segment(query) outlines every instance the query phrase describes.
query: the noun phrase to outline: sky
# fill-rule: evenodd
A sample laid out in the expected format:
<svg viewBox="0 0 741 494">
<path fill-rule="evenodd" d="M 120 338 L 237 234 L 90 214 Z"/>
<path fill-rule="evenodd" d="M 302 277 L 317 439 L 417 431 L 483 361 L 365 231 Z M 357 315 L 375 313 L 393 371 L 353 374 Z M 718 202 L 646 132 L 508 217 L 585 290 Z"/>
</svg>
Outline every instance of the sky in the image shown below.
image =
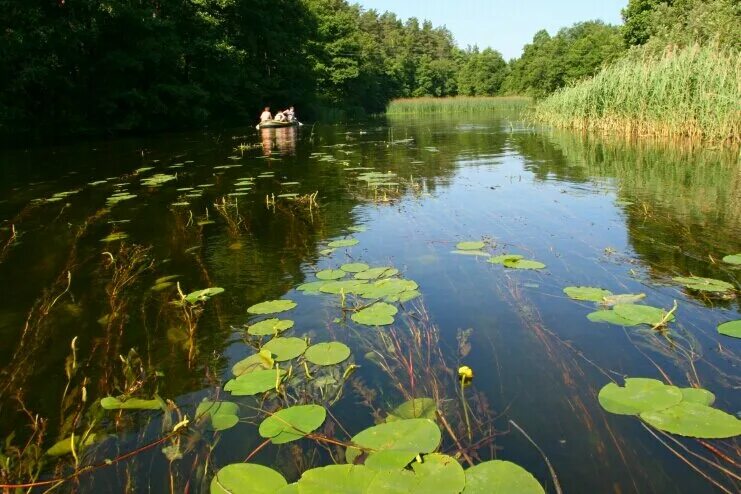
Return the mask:
<svg viewBox="0 0 741 494">
<path fill-rule="evenodd" d="M 569 26 L 577 22 L 598 19 L 611 24 L 621 24 L 620 10 L 627 4 L 627 0 L 426 0 L 353 0 L 367 9 L 374 9 L 380 12 L 389 11 L 404 19 L 411 17 L 430 20 L 436 26 L 445 25 L 453 34 L 458 45 L 463 48 L 469 45 L 477 45 L 481 48 L 491 47 L 501 52 L 505 59 L 519 57 L 524 45 L 532 40 L 533 34 L 544 28 L 551 34 L 555 34 L 560 28 Z"/>
</svg>

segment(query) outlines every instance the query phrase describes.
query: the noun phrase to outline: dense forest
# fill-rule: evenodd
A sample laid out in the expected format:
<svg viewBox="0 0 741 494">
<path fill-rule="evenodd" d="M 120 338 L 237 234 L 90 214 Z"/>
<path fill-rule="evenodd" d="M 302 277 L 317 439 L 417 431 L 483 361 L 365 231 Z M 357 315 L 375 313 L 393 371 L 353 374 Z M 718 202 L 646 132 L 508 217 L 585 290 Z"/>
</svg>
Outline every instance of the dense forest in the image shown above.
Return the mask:
<svg viewBox="0 0 741 494">
<path fill-rule="evenodd" d="M 663 49 L 667 44 L 719 38 L 731 45 L 738 44 L 739 3 L 732 0 L 631 0 L 623 13 L 626 26 L 611 26 L 598 21 L 579 22 L 552 35 L 543 30 L 536 33 L 519 58 L 505 62 L 501 54 L 491 48 L 457 47 L 450 30 L 413 18 L 403 21 L 391 13 L 380 13 L 343 0 L 55 0 L 0 0 L 5 24 L 0 45 L 0 70 L 6 75 L 0 87 L 0 135 L 32 134 L 37 136 L 192 128 L 210 123 L 242 124 L 255 118 L 263 106 L 285 107 L 294 103 L 304 117 L 317 118 L 329 113 L 360 114 L 382 112 L 390 100 L 399 97 L 518 94 L 539 97 L 595 74 L 601 67 L 622 57 L 638 44 Z"/>
</svg>

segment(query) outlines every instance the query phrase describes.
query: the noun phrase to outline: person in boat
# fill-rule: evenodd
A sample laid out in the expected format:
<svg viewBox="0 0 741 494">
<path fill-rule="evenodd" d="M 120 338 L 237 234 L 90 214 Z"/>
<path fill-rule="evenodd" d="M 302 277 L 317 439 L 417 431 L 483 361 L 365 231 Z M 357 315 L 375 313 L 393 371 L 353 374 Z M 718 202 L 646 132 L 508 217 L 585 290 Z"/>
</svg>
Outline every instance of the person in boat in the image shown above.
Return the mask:
<svg viewBox="0 0 741 494">
<path fill-rule="evenodd" d="M 260 123 L 264 122 L 271 121 L 273 118 L 269 107 L 265 107 L 265 108 L 260 117 Z"/>
<path fill-rule="evenodd" d="M 292 122 L 296 121 L 295 112 L 294 108 L 292 105 L 291 107 L 283 112 L 288 122 Z"/>
<path fill-rule="evenodd" d="M 285 122 L 287 121 L 284 112 L 277 112 L 274 118 L 274 121 L 279 122 Z"/>
</svg>

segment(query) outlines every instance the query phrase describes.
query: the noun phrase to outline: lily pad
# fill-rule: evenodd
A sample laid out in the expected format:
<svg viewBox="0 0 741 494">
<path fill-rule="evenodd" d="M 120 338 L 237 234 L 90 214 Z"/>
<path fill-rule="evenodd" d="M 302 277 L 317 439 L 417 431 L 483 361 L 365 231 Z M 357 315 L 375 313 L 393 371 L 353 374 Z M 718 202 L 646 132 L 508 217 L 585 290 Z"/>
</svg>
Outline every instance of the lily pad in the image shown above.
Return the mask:
<svg viewBox="0 0 741 494">
<path fill-rule="evenodd" d="M 720 410 L 704 405 L 688 401 L 684 401 L 672 407 L 661 410 L 647 411 L 640 414 L 641 419 L 657 429 L 684 436 L 700 438 L 728 438 L 741 435 L 741 420 Z"/>
<path fill-rule="evenodd" d="M 380 326 L 393 324 L 394 320 L 394 316 L 399 310 L 394 306 L 384 302 L 378 302 L 351 315 L 352 320 L 360 324 L 374 326 Z"/>
<path fill-rule="evenodd" d="M 683 397 L 680 389 L 675 386 L 667 385 L 660 381 L 654 379 L 640 378 L 627 378 L 625 382 L 625 386 L 621 387 L 614 383 L 609 383 L 600 390 L 598 397 L 600 405 L 609 412 L 617 414 L 630 415 L 636 415 L 643 412 L 660 411 L 676 405 L 682 401 Z"/>
<path fill-rule="evenodd" d="M 290 310 L 296 307 L 298 305 L 290 300 L 282 299 L 280 300 L 275 300 L 263 302 L 252 306 L 247 309 L 248 313 L 259 315 L 268 314 L 274 314 Z"/>
<path fill-rule="evenodd" d="M 214 430 L 218 431 L 225 430 L 235 426 L 239 420 L 238 413 L 239 409 L 236 403 L 226 401 L 216 402 L 208 400 L 204 400 L 198 406 L 196 410 L 196 417 L 201 417 L 209 419 Z"/>
<path fill-rule="evenodd" d="M 461 255 L 481 257 L 489 257 L 492 255 L 487 252 L 479 250 L 455 250 L 450 252 L 453 254 L 460 255 Z"/>
<path fill-rule="evenodd" d="M 313 345 L 306 350 L 305 355 L 306 360 L 316 365 L 325 366 L 334 365 L 340 363 L 349 358 L 351 351 L 347 345 L 339 342 L 324 342 Z"/>
<path fill-rule="evenodd" d="M 373 280 L 381 278 L 387 278 L 392 277 L 398 274 L 400 272 L 396 269 L 391 267 L 378 267 L 374 268 L 371 268 L 361 272 L 355 274 L 354 278 L 358 280 Z"/>
<path fill-rule="evenodd" d="M 108 396 L 101 399 L 101 407 L 107 410 L 158 410 L 164 407 L 164 402 L 160 399 L 145 399 L 135 398 L 121 399 L 121 397 L 114 397 Z"/>
<path fill-rule="evenodd" d="M 285 376 L 286 372 L 279 369 L 259 370 L 241 375 L 227 382 L 223 389 L 230 392 L 236 396 L 249 396 L 254 395 L 268 391 L 277 387 Z"/>
<path fill-rule="evenodd" d="M 523 256 L 514 254 L 503 254 L 505 255 L 494 256 L 489 258 L 487 262 L 495 264 L 503 264 L 508 261 L 513 261 L 523 259 Z"/>
<path fill-rule="evenodd" d="M 728 255 L 722 258 L 723 262 L 734 265 L 741 265 L 741 253 L 737 253 L 739 254 Z"/>
<path fill-rule="evenodd" d="M 683 397 L 683 401 L 696 403 L 701 405 L 710 406 L 714 403 L 715 399 L 715 395 L 711 392 L 705 389 L 701 388 L 681 388 L 682 395 Z"/>
<path fill-rule="evenodd" d="M 210 494 L 274 494 L 280 489 L 288 485 L 288 483 L 282 475 L 273 469 L 257 464 L 243 463 L 238 463 L 225 466 L 216 473 L 210 485 Z"/>
<path fill-rule="evenodd" d="M 281 410 L 267 418 L 260 424 L 259 429 L 260 435 L 265 438 L 270 438 L 273 444 L 283 444 L 300 439 L 311 433 L 322 425 L 326 418 L 326 410 L 320 405 L 307 405 L 295 406 Z"/>
<path fill-rule="evenodd" d="M 274 359 L 278 362 L 288 361 L 301 355 L 305 352 L 307 345 L 306 341 L 302 338 L 290 337 L 278 337 L 271 340 L 264 345 L 262 349 L 270 351 L 274 355 Z"/>
<path fill-rule="evenodd" d="M 525 259 L 519 259 L 517 260 L 505 260 L 503 264 L 506 268 L 514 269 L 531 270 L 536 270 L 543 269 L 547 266 L 545 264 L 538 261 L 531 260 Z"/>
<path fill-rule="evenodd" d="M 320 271 L 316 273 L 316 277 L 320 280 L 328 281 L 333 280 L 337 280 L 345 277 L 347 273 L 340 269 L 335 270 L 331 269 Z"/>
<path fill-rule="evenodd" d="M 250 356 L 236 363 L 232 368 L 232 373 L 237 377 L 242 375 L 260 370 L 265 370 L 272 369 L 275 362 L 270 351 L 266 350 L 262 350 L 258 353 Z"/>
<path fill-rule="evenodd" d="M 386 419 L 387 422 L 416 418 L 425 418 L 433 420 L 436 418 L 437 407 L 435 401 L 430 398 L 414 398 L 416 399 L 409 400 L 400 405 L 390 412 Z"/>
<path fill-rule="evenodd" d="M 208 300 L 212 297 L 219 294 L 223 293 L 225 290 L 219 287 L 212 287 L 206 289 L 200 290 L 190 293 L 186 295 L 184 300 L 190 304 L 194 304 L 198 302 L 204 302 Z"/>
<path fill-rule="evenodd" d="M 735 320 L 733 321 L 729 321 L 718 325 L 717 329 L 718 333 L 728 336 L 736 338 L 741 338 L 741 320 Z"/>
<path fill-rule="evenodd" d="M 323 286 L 319 288 L 319 292 L 338 295 L 342 293 L 348 294 L 360 292 L 363 286 L 367 284 L 367 280 L 356 280 L 352 280 L 334 281 L 326 282 Z"/>
<path fill-rule="evenodd" d="M 329 282 L 323 281 L 319 280 L 321 281 L 317 281 L 301 284 L 296 289 L 305 293 L 310 294 L 315 294 L 319 293 L 321 288 Z"/>
<path fill-rule="evenodd" d="M 367 270 L 371 267 L 364 263 L 349 263 L 341 266 L 340 269 L 348 273 L 359 273 Z"/>
<path fill-rule="evenodd" d="M 409 280 L 393 279 L 383 279 L 367 285 L 365 285 L 359 289 L 358 293 L 361 297 L 369 299 L 374 299 L 397 296 L 404 292 L 416 290 L 418 286 L 416 282 Z"/>
<path fill-rule="evenodd" d="M 370 494 L 370 488 L 373 481 L 380 475 L 385 474 L 360 465 L 329 465 L 329 466 L 311 469 L 303 473 L 298 483 L 300 494 L 324 494 L 328 493 L 339 494 Z"/>
<path fill-rule="evenodd" d="M 404 490 L 413 494 L 459 494 L 464 488 L 466 483 L 466 479 L 464 471 L 459 462 L 454 458 L 443 454 L 433 453 L 424 456 L 423 462 L 416 462 L 412 463 L 412 468 L 414 472 L 414 482 L 410 489 Z"/>
<path fill-rule="evenodd" d="M 349 239 L 339 240 L 331 242 L 328 245 L 329 248 L 342 248 L 351 247 L 356 245 L 360 242 L 356 239 Z"/>
<path fill-rule="evenodd" d="M 408 302 L 412 300 L 421 296 L 423 294 L 417 290 L 407 290 L 398 294 L 386 296 L 384 299 L 385 302 L 393 303 L 395 302 L 402 303 Z"/>
<path fill-rule="evenodd" d="M 631 304 L 617 304 L 613 309 L 617 316 L 628 320 L 636 324 L 642 324 L 655 325 L 661 323 L 667 314 L 663 309 L 645 305 Z M 668 318 L 667 322 L 673 321 L 676 318 L 672 315 Z"/>
<path fill-rule="evenodd" d="M 626 327 L 636 326 L 638 323 L 620 316 L 613 310 L 600 310 L 588 314 L 587 317 L 590 321 L 600 323 L 608 323 Z"/>
<path fill-rule="evenodd" d="M 290 320 L 283 320 L 275 318 L 264 320 L 249 326 L 247 329 L 248 334 L 255 336 L 272 336 L 292 328 L 294 325 L 294 321 Z"/>
<path fill-rule="evenodd" d="M 351 440 L 354 444 L 362 448 L 375 451 L 386 450 L 414 451 L 418 453 L 429 453 L 435 450 L 440 443 L 441 435 L 439 427 L 431 420 L 424 418 L 415 418 L 383 423 L 366 429 L 354 436 Z M 347 451 L 347 462 L 351 463 L 360 455 L 361 450 L 350 446 Z"/>
<path fill-rule="evenodd" d="M 481 241 L 463 241 L 465 242 L 460 242 L 456 244 L 456 249 L 462 251 L 470 250 L 473 251 L 477 251 L 483 249 L 485 246 L 485 242 Z"/>
<path fill-rule="evenodd" d="M 711 278 L 706 278 L 693 276 L 691 277 L 676 277 L 672 279 L 676 282 L 682 284 L 689 289 L 693 290 L 717 293 L 721 293 L 733 290 L 734 286 L 727 282 Z"/>
<path fill-rule="evenodd" d="M 640 301 L 646 297 L 646 295 L 642 293 L 638 294 L 621 294 L 606 296 L 600 301 L 601 305 L 609 307 L 612 307 L 618 304 L 632 304 Z"/>
<path fill-rule="evenodd" d="M 463 494 L 543 494 L 546 492 L 533 475 L 523 468 L 512 462 L 497 460 L 493 460 L 478 464 L 465 470 L 465 477 L 466 483 Z"/>
<path fill-rule="evenodd" d="M 575 286 L 563 288 L 563 292 L 572 299 L 585 301 L 600 302 L 606 297 L 614 295 L 611 291 L 597 287 Z"/>
</svg>

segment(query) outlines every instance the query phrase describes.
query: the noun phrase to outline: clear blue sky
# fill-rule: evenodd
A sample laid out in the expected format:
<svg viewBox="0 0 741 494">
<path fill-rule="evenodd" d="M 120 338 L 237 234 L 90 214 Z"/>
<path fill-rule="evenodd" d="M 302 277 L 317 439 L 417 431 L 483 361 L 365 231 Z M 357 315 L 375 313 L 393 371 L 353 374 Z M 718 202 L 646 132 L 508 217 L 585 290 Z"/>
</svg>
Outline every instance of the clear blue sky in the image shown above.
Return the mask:
<svg viewBox="0 0 741 494">
<path fill-rule="evenodd" d="M 519 56 L 524 45 L 532 40 L 533 35 L 540 29 L 545 29 L 553 35 L 559 28 L 569 26 L 576 22 L 597 19 L 613 24 L 621 23 L 620 10 L 627 4 L 627 0 L 422 0 L 350 0 L 359 3 L 366 9 L 375 9 L 381 12 L 388 11 L 393 12 L 403 19 L 411 17 L 430 20 L 436 26 L 445 25 L 453 34 L 458 45 L 462 47 L 477 44 L 480 48 L 490 47 L 500 51 L 508 59 Z"/>
</svg>

